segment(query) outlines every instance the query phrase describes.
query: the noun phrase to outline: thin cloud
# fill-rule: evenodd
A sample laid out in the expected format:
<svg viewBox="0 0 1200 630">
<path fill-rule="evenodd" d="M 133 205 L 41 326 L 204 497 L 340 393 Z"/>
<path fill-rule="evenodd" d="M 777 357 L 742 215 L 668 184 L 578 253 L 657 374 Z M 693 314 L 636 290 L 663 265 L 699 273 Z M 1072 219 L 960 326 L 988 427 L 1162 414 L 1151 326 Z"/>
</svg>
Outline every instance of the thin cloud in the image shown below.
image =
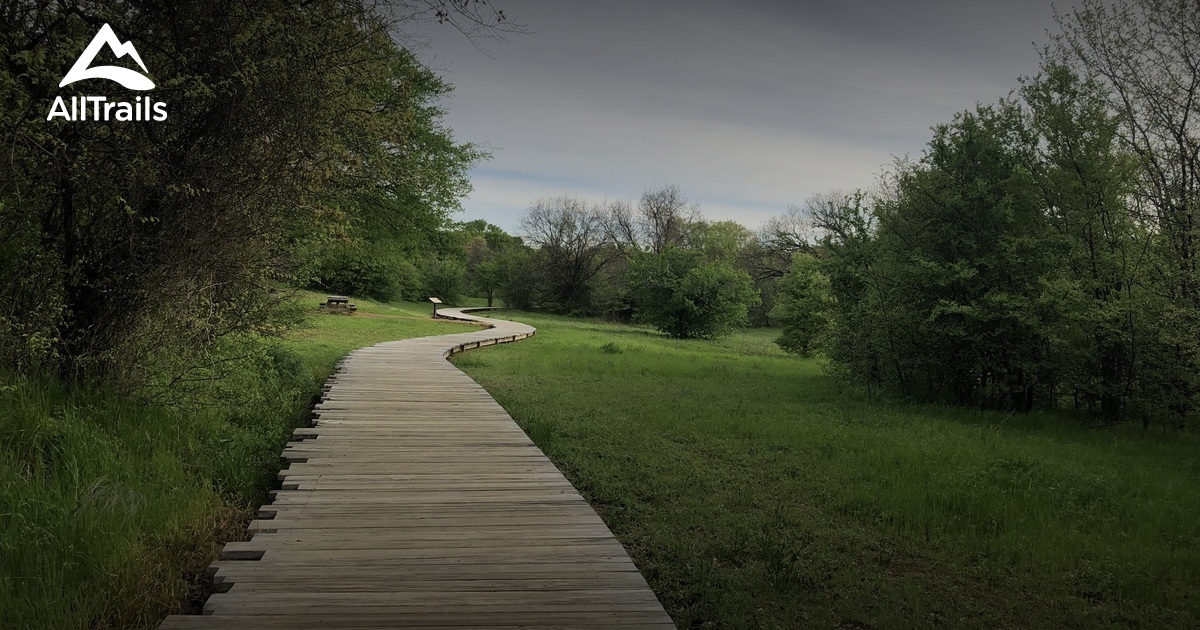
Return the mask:
<svg viewBox="0 0 1200 630">
<path fill-rule="evenodd" d="M 1053 23 L 1050 3 L 1037 0 L 1014 2 L 923 0 L 913 3 L 854 0 L 835 4 L 767 2 L 559 3 L 505 0 L 503 9 L 536 31 L 481 55 L 468 43 L 445 31 L 432 33 L 430 65 L 444 69 L 457 94 L 447 102 L 448 122 L 461 140 L 486 142 L 495 147 L 494 158 L 475 171 L 476 192 L 464 201 L 465 214 L 512 228 L 528 203 L 539 196 L 563 194 L 636 198 L 647 186 L 676 183 L 713 218 L 738 220 L 750 227 L 815 193 L 834 188 L 869 187 L 892 156 L 919 155 L 930 135 L 928 128 L 977 103 L 994 101 L 1016 86 L 1018 76 L 1037 72 L 1036 42 Z"/>
</svg>

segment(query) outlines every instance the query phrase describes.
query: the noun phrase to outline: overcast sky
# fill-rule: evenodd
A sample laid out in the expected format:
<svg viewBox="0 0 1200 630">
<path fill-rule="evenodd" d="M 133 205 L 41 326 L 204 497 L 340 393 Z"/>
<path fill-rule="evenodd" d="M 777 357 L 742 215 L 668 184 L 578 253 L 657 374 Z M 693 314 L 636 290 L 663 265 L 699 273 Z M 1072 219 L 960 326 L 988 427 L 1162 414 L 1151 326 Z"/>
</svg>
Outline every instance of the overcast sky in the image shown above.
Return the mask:
<svg viewBox="0 0 1200 630">
<path fill-rule="evenodd" d="M 993 102 L 1017 86 L 1018 76 L 1036 74 L 1039 50 L 1054 24 L 1050 0 L 844 0 L 832 2 L 740 2 L 607 0 L 603 1 L 493 0 L 513 21 L 528 25 L 529 34 L 510 36 L 508 43 L 484 41 L 489 57 L 450 29 L 433 27 L 423 58 L 456 87 L 444 105 L 457 140 L 490 145 L 494 157 L 471 171 L 474 191 L 463 203 L 462 221 L 481 218 L 512 231 L 532 199 L 569 194 L 594 199 L 636 199 L 648 187 L 677 183 L 710 219 L 734 219 L 752 228 L 810 195 L 835 188 L 869 187 L 896 155 L 919 157 L 931 134 L 928 128 L 979 102 Z M 1059 0 L 1059 9 L 1070 9 L 1070 0 Z"/>
</svg>

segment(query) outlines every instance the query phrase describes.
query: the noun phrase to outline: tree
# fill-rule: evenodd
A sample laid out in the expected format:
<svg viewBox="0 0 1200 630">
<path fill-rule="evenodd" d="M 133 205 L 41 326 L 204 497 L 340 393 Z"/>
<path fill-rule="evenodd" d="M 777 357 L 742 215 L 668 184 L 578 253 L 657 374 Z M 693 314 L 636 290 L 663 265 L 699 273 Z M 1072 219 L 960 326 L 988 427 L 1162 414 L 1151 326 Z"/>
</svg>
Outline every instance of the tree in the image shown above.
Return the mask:
<svg viewBox="0 0 1200 630">
<path fill-rule="evenodd" d="M 684 196 L 678 186 L 670 185 L 644 191 L 635 210 L 626 202 L 617 202 L 610 205 L 607 228 L 614 242 L 623 249 L 634 251 L 648 251 L 660 253 L 668 247 L 690 247 L 694 228 L 701 220 L 699 207 Z"/>
<path fill-rule="evenodd" d="M 1068 13 L 1055 13 L 1060 31 L 1054 35 L 1054 45 L 1045 53 L 1046 61 L 1070 67 L 1081 77 L 1100 86 L 1108 109 L 1117 114 L 1116 136 L 1122 149 L 1135 156 L 1138 176 L 1131 206 L 1136 223 L 1149 227 L 1154 236 L 1143 250 L 1153 297 L 1161 301 L 1161 311 L 1140 356 L 1141 369 L 1146 370 L 1138 399 L 1156 402 L 1141 412 L 1147 423 L 1152 415 L 1167 415 L 1181 424 L 1200 410 L 1200 246 L 1200 54 L 1200 14 L 1193 0 L 1126 0 L 1115 2 L 1083 0 Z"/>
<path fill-rule="evenodd" d="M 422 289 L 421 298 L 437 297 L 451 305 L 459 303 L 466 283 L 466 271 L 465 266 L 459 259 L 448 257 L 431 257 L 423 261 L 421 269 Z"/>
<path fill-rule="evenodd" d="M 468 241 L 464 247 L 466 252 L 466 274 L 468 284 L 487 299 L 487 306 L 492 307 L 496 292 L 505 282 L 505 269 L 499 258 L 505 250 L 521 246 L 521 239 L 508 234 L 499 227 L 481 220 L 458 224 L 458 232 Z"/>
<path fill-rule="evenodd" d="M 754 233 L 744 226 L 734 221 L 698 221 L 693 224 L 692 230 L 695 247 L 702 251 L 709 260 L 720 260 L 734 264 L 740 263 L 744 258 L 748 248 L 753 246 L 755 237 Z"/>
<path fill-rule="evenodd" d="M 631 291 L 636 301 L 635 320 L 651 324 L 675 338 L 706 338 L 720 336 L 745 323 L 748 308 L 757 302 L 758 296 L 748 275 L 735 269 L 727 262 L 705 260 L 700 252 L 669 247 L 659 253 L 644 252 L 632 257 L 629 270 Z"/>
<path fill-rule="evenodd" d="M 781 323 L 782 332 L 776 343 L 786 350 L 809 357 L 823 342 L 823 338 L 829 326 L 833 304 L 829 278 L 821 271 L 819 262 L 813 256 L 801 254 L 794 257 L 790 271 L 781 279 L 778 301 L 771 315 Z"/>
<path fill-rule="evenodd" d="M 1068 14 L 1055 14 L 1061 30 L 1055 37 L 1056 48 L 1048 54 L 1053 60 L 1078 68 L 1082 75 L 1105 83 L 1109 106 L 1121 117 L 1120 137 L 1125 147 L 1139 158 L 1143 176 L 1140 191 L 1149 203 L 1145 208 L 1167 238 L 1175 269 L 1163 270 L 1171 275 L 1179 298 L 1200 308 L 1200 273 L 1197 258 L 1200 200 L 1200 58 L 1200 14 L 1192 0 L 1127 0 L 1113 4 L 1094 0 L 1084 0 Z"/>
<path fill-rule="evenodd" d="M 380 91 L 377 115 L 390 121 L 383 152 L 365 143 L 355 151 L 362 156 L 371 155 L 372 169 L 328 189 L 326 202 L 337 209 L 343 218 L 333 235 L 314 239 L 307 247 L 312 254 L 297 253 L 292 256 L 300 260 L 308 259 L 307 282 L 311 288 L 386 300 L 405 293 L 409 297 L 424 290 L 421 281 L 414 287 L 409 280 L 415 259 L 460 256 L 461 238 L 467 228 L 447 229 L 450 213 L 459 208 L 459 200 L 470 188 L 467 169 L 486 155 L 471 145 L 455 143 L 452 133 L 443 124 L 444 111 L 435 104 L 452 89 L 439 77 L 423 67 L 408 52 L 400 50 L 392 67 L 391 89 Z"/>
<path fill-rule="evenodd" d="M 780 291 L 779 280 L 787 274 L 797 256 L 817 254 L 820 236 L 828 233 L 825 226 L 835 230 L 841 226 L 831 223 L 838 215 L 839 210 L 854 197 L 861 201 L 862 193 L 850 194 L 835 190 L 810 196 L 803 205 L 790 205 L 784 214 L 769 218 L 755 235 L 754 240 L 745 245 L 737 265 L 751 275 L 762 299 L 761 306 L 751 310 L 751 318 L 755 325 L 766 326 L 772 324 L 772 312 L 777 304 Z"/>
<path fill-rule="evenodd" d="M 1045 64 L 1039 76 L 1024 81 L 1021 91 L 1030 113 L 1030 124 L 1041 140 L 1035 169 L 1047 212 L 1048 222 L 1057 238 L 1057 272 L 1052 279 L 1053 286 L 1069 304 L 1052 328 L 1051 339 L 1060 364 L 1058 372 L 1078 408 L 1096 407 L 1110 419 L 1123 416 L 1137 382 L 1136 356 L 1140 354 L 1140 339 L 1147 336 L 1145 302 L 1141 297 L 1146 277 L 1145 257 L 1140 254 L 1153 238 L 1135 220 L 1128 200 L 1135 189 L 1136 163 L 1118 148 L 1119 119 L 1110 113 L 1102 86 L 1094 81 L 1082 79 L 1070 67 L 1052 62 Z"/>
<path fill-rule="evenodd" d="M 534 306 L 537 298 L 537 287 L 539 271 L 537 259 L 540 253 L 522 245 L 503 249 L 494 259 L 500 281 L 496 293 L 504 300 L 506 307 L 528 310 Z"/>
<path fill-rule="evenodd" d="M 566 312 L 587 312 L 590 306 L 590 283 L 604 267 L 614 260 L 619 252 L 610 244 L 606 208 L 577 198 L 559 197 L 535 201 L 522 219 L 521 226 L 527 242 L 537 249 L 541 276 L 537 284 L 549 303 L 556 309 Z"/>
<path fill-rule="evenodd" d="M 6 52 L 0 59 L 0 137 L 7 155 L 0 178 L 0 250 L 13 253 L 0 269 L 0 352 L 8 365 L 30 365 L 35 350 L 67 378 L 134 382 L 149 356 L 169 352 L 201 356 L 220 339 L 278 332 L 282 303 L 268 289 L 295 276 L 298 261 L 294 255 L 316 240 L 342 238 L 358 205 L 347 201 L 358 193 L 386 201 L 384 212 L 420 199 L 438 204 L 462 192 L 461 164 L 446 166 L 464 155 L 445 135 L 421 126 L 430 120 L 420 81 L 430 79 L 390 37 L 397 15 L 383 13 L 380 6 L 351 2 L 246 4 L 232 1 L 163 3 L 129 0 L 50 3 L 19 0 L 3 4 L 0 37 Z M 82 95 L 96 88 L 94 80 L 57 88 L 63 74 L 105 22 L 122 34 L 137 34 L 136 46 L 156 81 L 155 100 L 170 103 L 168 121 L 142 124 L 74 123 L 45 119 L 54 98 Z M 485 23 L 498 17 L 477 3 L 406 2 L 418 18 L 424 10 L 474 15 Z M 134 101 L 134 94 L 106 84 L 110 99 Z"/>
<path fill-rule="evenodd" d="M 845 192 L 835 190 L 810 196 L 803 205 L 790 206 L 786 214 L 769 220 L 757 235 L 752 267 L 756 272 L 755 281 L 766 300 L 774 299 L 769 315 L 783 330 L 777 343 L 787 350 L 808 355 L 820 350 L 832 360 L 826 368 L 838 377 L 874 389 L 883 384 L 886 340 L 895 339 L 896 327 L 885 311 L 879 268 L 878 213 L 881 206 L 898 198 L 895 192 L 882 187 L 871 199 L 863 191 Z M 911 167 L 899 162 L 896 173 L 908 173 Z"/>
<path fill-rule="evenodd" d="M 831 251 L 835 259 L 828 272 L 835 300 L 847 298 L 853 307 L 836 327 L 829 352 L 836 361 L 880 384 L 916 397 L 968 404 L 1030 409 L 1039 396 L 1050 397 L 1045 323 L 1055 306 L 1042 304 L 1043 280 L 1051 266 L 1052 250 L 1047 239 L 1048 228 L 1030 165 L 1033 145 L 1020 109 L 1009 102 L 959 114 L 951 124 L 938 126 L 922 161 L 897 174 L 893 196 L 876 200 L 877 227 L 868 247 L 860 242 L 869 219 L 855 209 L 858 201 L 831 207 L 820 221 L 831 242 L 844 249 Z M 852 335 L 868 336 L 866 341 L 846 343 Z M 857 262 L 844 256 L 863 256 Z"/>
<path fill-rule="evenodd" d="M 762 254 L 757 262 L 755 277 L 782 277 L 789 269 L 793 255 L 800 253 L 812 254 L 814 241 L 818 235 L 815 218 L 820 208 L 838 203 L 843 195 L 838 190 L 811 196 L 803 206 L 790 205 L 784 214 L 769 218 L 758 233 Z"/>
</svg>

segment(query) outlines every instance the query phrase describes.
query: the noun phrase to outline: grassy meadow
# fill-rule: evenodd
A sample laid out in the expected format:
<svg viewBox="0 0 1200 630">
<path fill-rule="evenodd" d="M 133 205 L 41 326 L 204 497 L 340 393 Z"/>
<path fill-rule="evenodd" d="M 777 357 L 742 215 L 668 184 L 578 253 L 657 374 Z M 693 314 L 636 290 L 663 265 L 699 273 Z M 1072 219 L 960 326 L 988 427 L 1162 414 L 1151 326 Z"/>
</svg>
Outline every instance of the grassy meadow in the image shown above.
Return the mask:
<svg viewBox="0 0 1200 630">
<path fill-rule="evenodd" d="M 293 428 L 304 421 L 308 407 L 337 360 L 352 349 L 394 339 L 463 331 L 464 324 L 430 320 L 429 304 L 383 304 L 356 299 L 361 311 L 354 317 L 318 315 L 284 341 L 263 341 L 265 353 L 225 382 L 212 385 L 204 404 L 170 407 L 122 399 L 106 392 L 87 392 L 65 387 L 50 377 L 31 380 L 0 378 L 0 628 L 153 628 L 165 613 L 183 611 L 203 590 L 202 571 L 219 553 L 224 541 L 239 538 L 247 520 L 273 484 L 279 465 L 279 454 Z M 323 296 L 303 292 L 295 298 L 314 307 Z"/>
<path fill-rule="evenodd" d="M 776 332 L 752 329 L 718 341 L 676 341 L 642 328 L 521 313 L 512 317 L 539 327 L 535 339 L 457 355 L 454 362 L 486 387 L 592 503 L 627 549 L 680 627 L 795 628 L 1197 627 L 1200 623 L 1200 453 L 1195 434 L 1146 432 L 1126 426 L 1091 427 L 1083 421 L 1057 415 L 1014 415 L 885 402 L 839 389 L 814 360 L 785 355 L 772 342 Z"/>
<path fill-rule="evenodd" d="M 787 355 L 774 346 L 775 331 L 751 329 L 717 341 L 674 341 L 644 328 L 513 312 L 540 330 L 530 341 L 456 355 L 455 362 L 489 389 L 602 514 L 681 627 L 1195 627 L 1200 621 L 1200 491 L 1194 483 L 1200 470 L 1195 435 L 1087 425 L 1063 416 L 1010 415 L 884 402 L 839 389 L 816 361 Z M 0 627 L 149 627 L 202 594 L 202 572 L 227 539 L 235 539 L 275 478 L 280 450 L 338 358 L 354 348 L 394 339 L 462 331 L 465 324 L 429 319 L 430 305 L 356 300 L 361 310 L 355 317 L 315 316 L 285 340 L 266 342 L 263 358 L 220 387 L 227 399 L 199 407 L 166 407 L 66 388 L 51 379 L 0 381 L 0 580 Z M 296 299 L 315 306 L 322 296 L 302 292 Z"/>
</svg>

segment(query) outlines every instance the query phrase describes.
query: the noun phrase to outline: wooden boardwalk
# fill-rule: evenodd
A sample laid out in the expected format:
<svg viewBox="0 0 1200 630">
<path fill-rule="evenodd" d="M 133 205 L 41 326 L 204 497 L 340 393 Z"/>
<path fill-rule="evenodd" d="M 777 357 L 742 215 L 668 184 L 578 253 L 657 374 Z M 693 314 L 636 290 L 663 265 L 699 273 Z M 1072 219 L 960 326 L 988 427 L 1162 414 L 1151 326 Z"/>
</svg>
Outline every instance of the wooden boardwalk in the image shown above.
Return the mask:
<svg viewBox="0 0 1200 630">
<path fill-rule="evenodd" d="M 674 628 L 672 622 L 623 549 L 594 511 L 485 390 L 443 358 L 458 350 L 522 339 L 535 333 L 528 325 L 464 315 L 459 309 L 444 309 L 443 315 L 489 323 L 494 327 L 473 332 L 384 343 L 350 353 L 332 379 L 314 427 L 299 429 L 283 455 L 291 465 L 280 473 L 283 487 L 250 525 L 251 541 L 229 543 L 214 569 L 219 591 L 208 599 L 203 614 L 169 616 L 159 628 L 321 628 Z"/>
</svg>

